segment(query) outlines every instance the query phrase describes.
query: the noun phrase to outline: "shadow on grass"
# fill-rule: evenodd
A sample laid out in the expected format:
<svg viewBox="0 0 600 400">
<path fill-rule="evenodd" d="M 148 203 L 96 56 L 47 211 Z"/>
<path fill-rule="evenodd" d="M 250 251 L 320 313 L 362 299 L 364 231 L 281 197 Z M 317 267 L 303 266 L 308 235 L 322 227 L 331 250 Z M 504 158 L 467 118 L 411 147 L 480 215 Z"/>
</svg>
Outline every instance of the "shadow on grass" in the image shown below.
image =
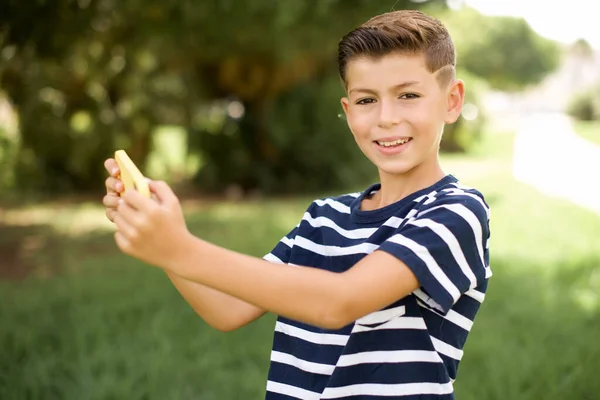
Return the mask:
<svg viewBox="0 0 600 400">
<path fill-rule="evenodd" d="M 0 281 L 0 399 L 196 399 L 263 398 L 274 319 L 271 315 L 246 328 L 227 334 L 216 331 L 205 324 L 182 299 L 162 272 L 118 253 L 110 233 L 94 233 L 74 239 L 55 235 L 49 230 L 44 232 L 52 238 L 58 259 L 63 260 L 61 273 L 39 280 L 34 273 L 25 279 Z M 219 227 L 208 218 L 201 229 L 211 229 L 215 240 L 225 240 L 237 232 L 231 226 Z M 43 230 L 33 226 L 25 230 L 5 227 L 4 232 L 10 232 L 14 244 L 17 240 L 17 230 L 25 237 Z M 281 232 L 273 230 L 272 237 L 277 240 Z M 245 229 L 243 220 L 236 229 Z"/>
<path fill-rule="evenodd" d="M 34 273 L 40 276 L 53 275 L 59 272 L 60 267 L 63 263 L 60 248 L 60 237 L 51 225 L 37 225 L 15 226 L 0 223 L 0 280 L 21 280 Z"/>
<path fill-rule="evenodd" d="M 30 262 L 14 257 L 15 268 L 21 271 L 18 280 L 8 275 L 0 276 L 0 399 L 42 398 L 47 399 L 196 399 L 263 398 L 274 319 L 268 316 L 241 330 L 227 334 L 215 331 L 204 323 L 183 300 L 162 272 L 123 255 L 117 250 L 111 232 L 96 232 L 74 237 L 62 235 L 49 226 L 5 226 L 1 230 L 2 249 L 23 248 L 23 243 L 38 237 L 41 244 L 28 253 Z M 304 205 L 290 211 L 289 205 L 282 206 L 277 215 L 257 205 L 256 209 L 246 204 L 241 211 L 234 205 L 216 207 L 205 212 L 191 215 L 188 221 L 191 231 L 207 239 L 233 249 L 258 256 L 265 255 L 301 216 Z M 53 274 L 40 274 L 46 261 L 51 262 Z M 295 222 L 291 225 L 285 221 L 288 217 Z M 255 224 L 258 217 L 264 223 Z"/>
</svg>

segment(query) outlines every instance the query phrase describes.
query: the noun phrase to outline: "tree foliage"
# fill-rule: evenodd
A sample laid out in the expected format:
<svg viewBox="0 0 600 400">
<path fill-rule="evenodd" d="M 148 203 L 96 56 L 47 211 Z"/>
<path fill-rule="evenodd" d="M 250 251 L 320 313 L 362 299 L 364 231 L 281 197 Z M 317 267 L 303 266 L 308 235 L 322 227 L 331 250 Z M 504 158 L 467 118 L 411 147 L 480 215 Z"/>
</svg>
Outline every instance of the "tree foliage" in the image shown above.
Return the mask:
<svg viewBox="0 0 600 400">
<path fill-rule="evenodd" d="M 470 8 L 464 7 L 459 11 L 446 14 L 444 20 L 454 38 L 456 45 L 459 50 L 458 61 L 459 65 L 472 74 L 486 80 L 492 88 L 502 90 L 515 91 L 538 83 L 551 72 L 556 69 L 560 61 L 560 49 L 556 43 L 537 34 L 524 19 L 511 17 L 485 16 Z"/>
<path fill-rule="evenodd" d="M 422 2 L 366 0 L 272 1 L 192 0 L 43 0 L 32 2 L 5 0 L 0 5 L 0 86 L 19 113 L 20 140 L 13 168 L 19 188 L 57 192 L 101 189 L 105 173 L 101 162 L 117 148 L 125 148 L 143 169 L 154 148 L 153 134 L 159 125 L 182 125 L 187 133 L 188 155 L 201 158 L 203 166 L 193 178 L 198 186 L 219 189 L 235 183 L 248 190 L 288 191 L 340 187 L 354 182 L 368 170 L 368 165 L 352 141 L 344 122 L 338 118 L 340 87 L 336 79 L 336 45 L 343 34 L 374 14 L 396 9 L 426 6 L 433 10 L 444 9 L 444 0 Z M 487 33 L 459 43 L 459 58 L 470 72 L 496 84 L 512 87 L 537 80 L 552 64 L 544 59 L 549 46 L 540 44 L 527 27 L 503 19 L 485 28 Z M 513 69 L 490 48 L 499 45 L 508 47 L 518 39 L 525 47 L 517 51 L 524 57 Z M 242 103 L 245 111 L 241 118 L 228 116 L 227 108 L 233 101 Z M 519 31 L 503 39 L 507 24 Z M 489 55 L 477 61 L 477 52 Z"/>
</svg>

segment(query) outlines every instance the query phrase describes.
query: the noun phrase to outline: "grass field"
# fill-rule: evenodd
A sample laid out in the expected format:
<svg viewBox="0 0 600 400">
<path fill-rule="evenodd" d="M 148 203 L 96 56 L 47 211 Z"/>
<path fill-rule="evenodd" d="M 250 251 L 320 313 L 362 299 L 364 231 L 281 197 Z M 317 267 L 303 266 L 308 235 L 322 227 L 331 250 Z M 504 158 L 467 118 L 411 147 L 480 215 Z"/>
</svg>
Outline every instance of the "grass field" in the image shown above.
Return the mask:
<svg viewBox="0 0 600 400">
<path fill-rule="evenodd" d="M 5 225 L 0 225 L 0 259 L 6 274 L 17 278 L 24 269 L 30 272 L 28 278 L 5 280 L 0 287 L 0 400 L 40 399 L 82 400 L 91 399 L 256 399 L 263 398 L 274 320 L 270 315 L 238 331 L 226 334 L 214 331 L 197 318 L 162 272 L 118 254 L 101 208 L 93 204 L 42 205 L 4 212 Z M 486 300 L 472 330 L 455 386 L 458 400 L 529 400 L 600 399 L 600 381 L 595 375 L 600 366 L 600 217 L 561 200 L 549 198 L 511 179 L 511 134 L 489 135 L 474 156 L 444 156 L 447 171 L 484 192 L 492 210 L 492 267 L 494 274 Z M 190 227 L 196 234 L 224 246 L 258 256 L 268 252 L 278 239 L 299 221 L 310 198 L 267 202 L 186 204 Z"/>
<path fill-rule="evenodd" d="M 575 121 L 574 126 L 576 133 L 582 137 L 599 145 L 600 145 L 600 121 Z"/>
</svg>

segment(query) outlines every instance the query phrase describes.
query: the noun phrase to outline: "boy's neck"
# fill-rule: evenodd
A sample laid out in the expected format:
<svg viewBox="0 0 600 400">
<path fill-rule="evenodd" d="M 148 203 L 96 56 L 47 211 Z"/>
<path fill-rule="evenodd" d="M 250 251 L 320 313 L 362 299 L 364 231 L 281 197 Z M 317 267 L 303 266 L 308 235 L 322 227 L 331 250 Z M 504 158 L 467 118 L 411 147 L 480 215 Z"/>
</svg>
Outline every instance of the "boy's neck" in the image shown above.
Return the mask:
<svg viewBox="0 0 600 400">
<path fill-rule="evenodd" d="M 403 174 L 389 174 L 383 171 L 379 171 L 381 187 L 371 198 L 365 199 L 365 203 L 361 208 L 373 210 L 385 207 L 398 201 L 418 191 L 434 184 L 446 176 L 438 160 L 428 165 L 422 164 Z"/>
</svg>

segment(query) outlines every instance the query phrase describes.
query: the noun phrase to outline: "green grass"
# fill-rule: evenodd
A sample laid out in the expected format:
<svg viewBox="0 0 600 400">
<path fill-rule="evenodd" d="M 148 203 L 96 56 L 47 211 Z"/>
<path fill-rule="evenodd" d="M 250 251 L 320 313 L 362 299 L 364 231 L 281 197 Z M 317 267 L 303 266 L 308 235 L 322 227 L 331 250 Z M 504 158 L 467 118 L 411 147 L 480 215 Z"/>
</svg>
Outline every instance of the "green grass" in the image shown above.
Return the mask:
<svg viewBox="0 0 600 400">
<path fill-rule="evenodd" d="M 236 332 L 224 334 L 210 329 L 185 303 L 162 272 L 118 254 L 100 208 L 88 203 L 59 208 L 45 206 L 5 212 L 5 226 L 0 225 L 0 260 L 19 261 L 32 270 L 27 279 L 0 284 L 0 399 L 162 399 L 260 399 L 264 394 L 274 317 L 269 315 Z M 472 157 L 444 156 L 447 170 L 484 192 L 492 210 L 492 279 L 489 293 L 468 340 L 456 385 L 458 400 L 597 399 L 600 392 L 600 382 L 594 374 L 600 366 L 600 298 L 600 217 L 561 200 L 549 198 L 511 179 L 512 134 L 490 134 Z M 257 256 L 263 255 L 300 219 L 309 199 L 243 203 L 226 203 L 187 208 L 189 225 L 195 233 L 218 244 Z"/>
<path fill-rule="evenodd" d="M 574 121 L 574 127 L 577 134 L 586 139 L 599 145 L 600 145 L 600 121 Z"/>
</svg>

